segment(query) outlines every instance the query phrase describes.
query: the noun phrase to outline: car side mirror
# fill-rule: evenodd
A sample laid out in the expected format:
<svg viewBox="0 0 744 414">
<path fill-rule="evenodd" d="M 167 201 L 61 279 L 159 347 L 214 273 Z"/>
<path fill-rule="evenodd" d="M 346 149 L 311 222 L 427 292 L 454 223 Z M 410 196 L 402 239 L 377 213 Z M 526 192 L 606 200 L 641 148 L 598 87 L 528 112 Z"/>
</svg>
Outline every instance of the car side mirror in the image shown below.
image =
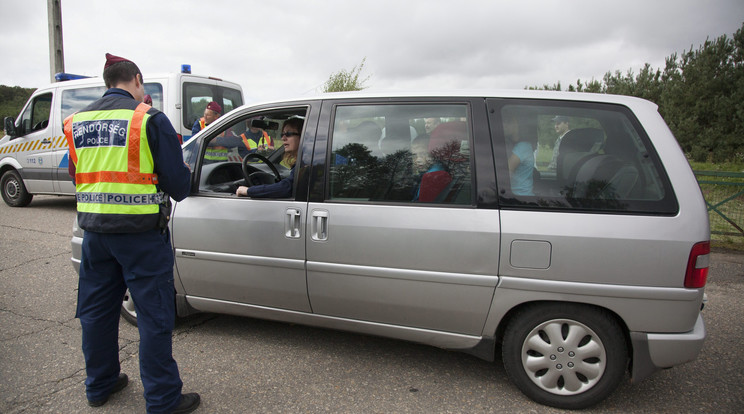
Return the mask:
<svg viewBox="0 0 744 414">
<path fill-rule="evenodd" d="M 6 134 L 12 137 L 16 137 L 17 135 L 13 117 L 5 117 L 4 120 L 4 129 Z"/>
</svg>

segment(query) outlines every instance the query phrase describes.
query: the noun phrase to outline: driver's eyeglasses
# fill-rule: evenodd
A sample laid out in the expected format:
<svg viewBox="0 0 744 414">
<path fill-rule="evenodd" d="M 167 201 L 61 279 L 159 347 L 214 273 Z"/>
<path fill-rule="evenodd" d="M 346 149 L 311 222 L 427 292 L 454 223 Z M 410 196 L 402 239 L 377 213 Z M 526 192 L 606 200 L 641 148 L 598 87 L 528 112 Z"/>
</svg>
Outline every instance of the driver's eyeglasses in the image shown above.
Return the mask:
<svg viewBox="0 0 744 414">
<path fill-rule="evenodd" d="M 286 137 L 297 136 L 301 135 L 297 132 L 283 132 L 282 134 L 281 132 L 281 137 Z"/>
</svg>

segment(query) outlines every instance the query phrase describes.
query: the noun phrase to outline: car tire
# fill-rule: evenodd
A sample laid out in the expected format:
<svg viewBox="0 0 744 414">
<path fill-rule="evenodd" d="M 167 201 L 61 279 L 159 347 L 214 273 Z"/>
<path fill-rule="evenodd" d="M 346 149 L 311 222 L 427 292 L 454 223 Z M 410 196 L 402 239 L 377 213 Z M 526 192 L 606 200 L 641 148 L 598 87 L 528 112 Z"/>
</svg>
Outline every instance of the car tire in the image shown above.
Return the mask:
<svg viewBox="0 0 744 414">
<path fill-rule="evenodd" d="M 122 304 L 120 313 L 124 320 L 133 325 L 137 327 L 137 313 L 134 304 L 133 300 L 128 289 L 127 288 Z"/>
<path fill-rule="evenodd" d="M 624 334 L 616 319 L 608 312 L 599 308 L 576 304 L 551 303 L 522 309 L 512 318 L 505 329 L 502 350 L 502 358 L 507 375 L 521 392 L 538 403 L 562 409 L 582 409 L 593 405 L 603 400 L 615 390 L 624 376 L 628 365 L 628 350 Z"/>
<path fill-rule="evenodd" d="M 25 207 L 31 202 L 33 195 L 28 192 L 18 172 L 14 170 L 7 170 L 2 176 L 0 180 L 0 186 L 2 193 L 2 198 L 7 205 L 13 207 Z"/>
</svg>

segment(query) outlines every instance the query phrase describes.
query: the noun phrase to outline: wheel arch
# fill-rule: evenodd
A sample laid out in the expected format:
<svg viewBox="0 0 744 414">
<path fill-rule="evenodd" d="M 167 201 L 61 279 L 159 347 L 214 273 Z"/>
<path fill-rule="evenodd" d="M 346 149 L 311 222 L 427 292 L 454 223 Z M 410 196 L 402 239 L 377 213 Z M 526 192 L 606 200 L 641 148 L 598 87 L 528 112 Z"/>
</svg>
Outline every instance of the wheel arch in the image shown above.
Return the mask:
<svg viewBox="0 0 744 414">
<path fill-rule="evenodd" d="M 615 312 L 611 309 L 587 302 L 575 301 L 545 300 L 533 300 L 519 303 L 508 309 L 499 322 L 493 334 L 495 339 L 495 342 L 501 344 L 503 340 L 503 336 L 506 329 L 510 322 L 521 312 L 531 308 L 557 304 L 571 304 L 581 306 L 589 309 L 593 309 L 598 312 L 603 312 L 617 322 L 620 327 L 624 337 L 627 350 L 631 361 L 633 358 L 633 350 L 629 328 L 623 319 Z"/>
<path fill-rule="evenodd" d="M 23 179 L 22 167 L 18 161 L 11 157 L 6 157 L 0 160 L 0 175 L 1 175 L 10 170 L 14 170 L 20 174 Z"/>
</svg>

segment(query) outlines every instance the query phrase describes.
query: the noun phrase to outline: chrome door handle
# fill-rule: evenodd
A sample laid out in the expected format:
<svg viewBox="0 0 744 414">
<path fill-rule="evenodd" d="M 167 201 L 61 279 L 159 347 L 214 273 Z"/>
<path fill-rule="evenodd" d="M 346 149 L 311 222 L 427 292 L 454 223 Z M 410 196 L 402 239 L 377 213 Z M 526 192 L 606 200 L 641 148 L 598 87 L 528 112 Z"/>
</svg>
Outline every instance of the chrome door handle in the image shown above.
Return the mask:
<svg viewBox="0 0 744 414">
<path fill-rule="evenodd" d="M 301 216 L 301 212 L 299 209 L 291 208 L 286 210 L 285 233 L 285 237 L 295 239 L 300 238 L 301 234 L 300 230 Z"/>
<path fill-rule="evenodd" d="M 315 241 L 328 241 L 328 221 L 329 215 L 328 211 L 322 210 L 314 210 L 312 213 L 311 238 Z"/>
</svg>

